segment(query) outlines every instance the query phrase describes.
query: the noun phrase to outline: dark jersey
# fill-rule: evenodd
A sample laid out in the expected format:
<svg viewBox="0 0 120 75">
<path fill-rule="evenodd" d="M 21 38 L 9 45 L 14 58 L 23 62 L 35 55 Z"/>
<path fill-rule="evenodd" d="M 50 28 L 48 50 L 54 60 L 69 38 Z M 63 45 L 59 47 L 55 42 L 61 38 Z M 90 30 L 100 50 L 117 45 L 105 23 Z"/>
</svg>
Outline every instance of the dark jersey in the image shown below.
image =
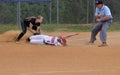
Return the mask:
<svg viewBox="0 0 120 75">
<path fill-rule="evenodd" d="M 24 22 L 27 27 L 29 27 L 30 23 L 34 25 L 32 26 L 40 26 L 40 23 L 36 23 L 35 20 L 36 22 L 36 18 L 33 18 L 29 19 L 25 19 Z"/>
</svg>

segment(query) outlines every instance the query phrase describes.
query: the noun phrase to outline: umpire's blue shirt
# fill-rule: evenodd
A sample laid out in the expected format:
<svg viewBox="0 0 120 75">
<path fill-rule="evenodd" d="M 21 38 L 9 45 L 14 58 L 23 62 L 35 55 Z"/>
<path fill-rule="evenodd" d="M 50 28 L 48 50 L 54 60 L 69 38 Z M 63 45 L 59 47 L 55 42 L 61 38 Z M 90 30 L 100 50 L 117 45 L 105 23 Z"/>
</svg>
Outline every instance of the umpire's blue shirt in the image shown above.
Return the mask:
<svg viewBox="0 0 120 75">
<path fill-rule="evenodd" d="M 101 17 L 99 18 L 102 18 L 106 16 L 109 16 L 111 18 L 109 20 L 113 18 L 110 10 L 108 7 L 109 6 L 103 5 L 104 6 L 100 9 L 96 8 L 95 16 L 98 16 L 96 15 L 101 14 Z"/>
</svg>

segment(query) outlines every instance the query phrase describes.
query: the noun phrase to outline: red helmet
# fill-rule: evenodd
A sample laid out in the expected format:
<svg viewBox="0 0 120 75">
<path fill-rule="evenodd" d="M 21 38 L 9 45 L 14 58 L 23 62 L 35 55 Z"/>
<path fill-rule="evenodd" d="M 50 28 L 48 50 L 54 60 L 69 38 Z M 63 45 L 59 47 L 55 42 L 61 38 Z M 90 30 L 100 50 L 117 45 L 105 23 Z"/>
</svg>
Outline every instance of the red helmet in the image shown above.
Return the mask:
<svg viewBox="0 0 120 75">
<path fill-rule="evenodd" d="M 66 45 L 67 41 L 65 37 L 61 37 L 61 40 L 64 45 L 65 43 Z"/>
<path fill-rule="evenodd" d="M 60 38 L 58 40 L 61 44 L 65 46 L 67 42 L 66 38 L 62 36 L 57 37 Z"/>
</svg>

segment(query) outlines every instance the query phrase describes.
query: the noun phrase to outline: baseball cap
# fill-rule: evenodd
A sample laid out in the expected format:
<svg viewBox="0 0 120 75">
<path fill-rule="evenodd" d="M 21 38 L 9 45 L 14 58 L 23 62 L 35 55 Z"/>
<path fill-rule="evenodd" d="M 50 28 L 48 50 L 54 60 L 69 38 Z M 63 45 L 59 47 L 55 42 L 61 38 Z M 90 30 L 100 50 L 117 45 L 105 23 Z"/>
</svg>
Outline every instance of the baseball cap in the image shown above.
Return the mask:
<svg viewBox="0 0 120 75">
<path fill-rule="evenodd" d="M 101 0 L 96 0 L 95 3 L 97 6 L 99 4 L 103 4 L 103 1 Z"/>
</svg>

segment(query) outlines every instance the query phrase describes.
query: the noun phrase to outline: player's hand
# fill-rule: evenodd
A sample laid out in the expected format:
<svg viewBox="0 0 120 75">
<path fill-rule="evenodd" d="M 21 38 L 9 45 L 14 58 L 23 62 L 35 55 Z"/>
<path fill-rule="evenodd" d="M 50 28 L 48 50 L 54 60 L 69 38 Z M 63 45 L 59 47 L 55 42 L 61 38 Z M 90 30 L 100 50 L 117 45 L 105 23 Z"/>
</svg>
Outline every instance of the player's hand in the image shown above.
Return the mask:
<svg viewBox="0 0 120 75">
<path fill-rule="evenodd" d="M 32 35 L 40 35 L 40 33 L 35 33 Z"/>
<path fill-rule="evenodd" d="M 101 22 L 101 19 L 96 19 L 97 22 Z"/>
<path fill-rule="evenodd" d="M 96 19 L 100 19 L 101 18 L 101 14 L 98 14 L 96 17 Z"/>
<path fill-rule="evenodd" d="M 96 15 L 99 17 L 101 17 L 101 14 Z"/>
</svg>

